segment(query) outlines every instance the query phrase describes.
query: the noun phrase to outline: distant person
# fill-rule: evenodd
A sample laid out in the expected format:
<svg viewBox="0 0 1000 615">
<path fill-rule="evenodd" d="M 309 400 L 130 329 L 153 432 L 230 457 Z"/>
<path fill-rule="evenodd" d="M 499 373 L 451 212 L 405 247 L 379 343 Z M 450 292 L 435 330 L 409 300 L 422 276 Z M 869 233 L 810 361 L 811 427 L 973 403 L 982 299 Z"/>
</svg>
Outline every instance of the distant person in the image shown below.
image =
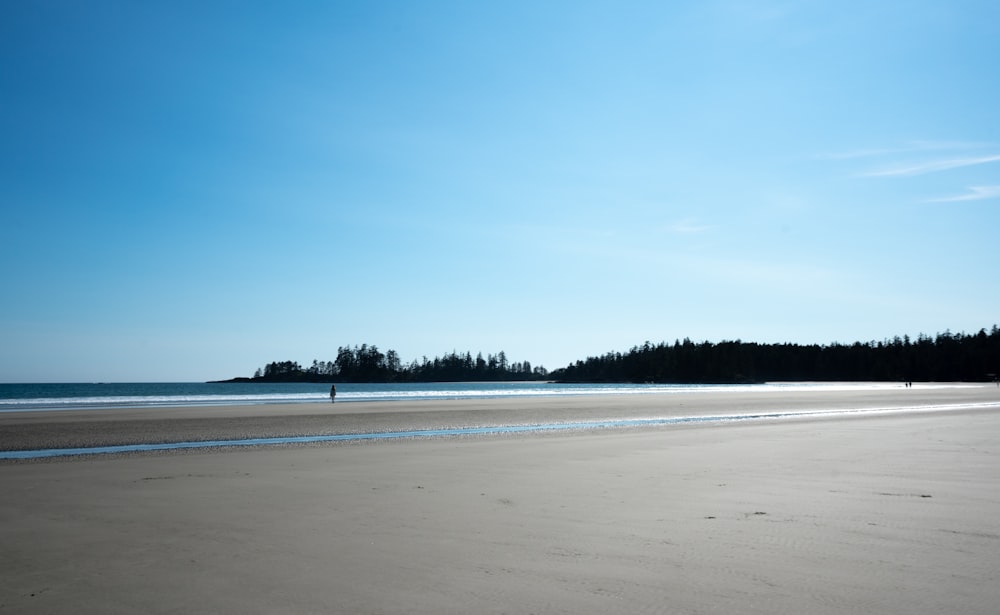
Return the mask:
<svg viewBox="0 0 1000 615">
<path fill-rule="evenodd" d="M 335 385 L 331 385 L 330 394 L 331 403 L 335 403 L 336 391 L 336 387 Z"/>
</svg>

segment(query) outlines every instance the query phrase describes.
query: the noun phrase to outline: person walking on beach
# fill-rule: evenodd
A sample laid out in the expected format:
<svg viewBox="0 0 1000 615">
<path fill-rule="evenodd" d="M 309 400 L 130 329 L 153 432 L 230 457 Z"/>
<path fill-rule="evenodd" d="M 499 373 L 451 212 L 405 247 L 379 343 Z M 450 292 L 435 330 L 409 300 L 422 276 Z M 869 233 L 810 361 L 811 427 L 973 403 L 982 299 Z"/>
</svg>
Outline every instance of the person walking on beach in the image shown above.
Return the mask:
<svg viewBox="0 0 1000 615">
<path fill-rule="evenodd" d="M 335 385 L 331 385 L 330 393 L 331 403 L 335 403 L 336 391 L 336 387 Z"/>
</svg>

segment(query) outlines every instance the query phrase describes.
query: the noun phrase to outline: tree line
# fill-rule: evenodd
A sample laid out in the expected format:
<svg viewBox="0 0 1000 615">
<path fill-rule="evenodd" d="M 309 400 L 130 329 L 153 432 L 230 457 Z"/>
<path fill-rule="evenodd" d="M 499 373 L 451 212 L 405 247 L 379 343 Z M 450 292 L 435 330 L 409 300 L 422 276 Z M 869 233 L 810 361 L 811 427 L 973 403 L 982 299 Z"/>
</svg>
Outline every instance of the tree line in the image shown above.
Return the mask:
<svg viewBox="0 0 1000 615">
<path fill-rule="evenodd" d="M 294 361 L 273 362 L 257 370 L 252 378 L 235 378 L 230 382 L 442 382 L 548 380 L 564 382 L 739 383 L 781 381 L 989 381 L 1000 375 L 1000 328 L 995 324 L 988 333 L 984 328 L 974 334 L 944 332 L 932 337 L 920 334 L 915 340 L 906 335 L 889 340 L 825 345 L 773 344 L 733 341 L 695 343 L 688 339 L 635 346 L 625 353 L 611 352 L 582 360 L 551 372 L 527 361 L 510 362 L 503 351 L 489 355 L 452 352 L 439 357 L 403 362 L 395 350 L 381 351 L 376 345 L 341 346 L 334 361 L 314 361 L 307 368 Z"/>
<path fill-rule="evenodd" d="M 943 332 L 932 338 L 922 334 L 913 340 L 907 336 L 876 342 L 825 345 L 764 344 L 733 341 L 693 343 L 689 338 L 672 344 L 647 342 L 624 353 L 613 352 L 579 361 L 551 373 L 550 378 L 565 382 L 737 383 L 781 381 L 993 381 L 1000 372 L 1000 329 L 995 324 L 988 333 L 984 328 L 974 334 Z"/>
<path fill-rule="evenodd" d="M 546 380 L 549 372 L 542 366 L 533 367 L 529 361 L 509 361 L 504 351 L 484 357 L 480 351 L 474 358 L 470 352 L 459 353 L 454 351 L 441 357 L 427 358 L 403 363 L 395 350 L 383 352 L 374 345 L 363 344 L 359 346 L 343 346 L 338 348 L 336 359 L 329 361 L 313 360 L 312 364 L 305 368 L 296 361 L 272 362 L 257 370 L 252 378 L 238 378 L 233 381 L 268 382 L 441 382 Z"/>
</svg>

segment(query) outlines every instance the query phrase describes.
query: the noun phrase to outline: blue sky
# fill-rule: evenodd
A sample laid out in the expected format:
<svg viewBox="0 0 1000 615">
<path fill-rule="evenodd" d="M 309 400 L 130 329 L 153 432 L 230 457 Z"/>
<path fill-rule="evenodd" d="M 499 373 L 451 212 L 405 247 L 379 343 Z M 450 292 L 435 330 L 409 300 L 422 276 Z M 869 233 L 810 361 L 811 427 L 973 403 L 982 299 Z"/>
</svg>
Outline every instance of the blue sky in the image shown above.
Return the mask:
<svg viewBox="0 0 1000 615">
<path fill-rule="evenodd" d="M 94 2 L 5 3 L 0 10 L 0 293 L 0 381 L 192 381 L 248 375 L 271 360 L 333 360 L 338 346 L 365 343 L 396 350 L 404 361 L 451 352 L 496 353 L 555 369 L 575 360 L 651 341 L 851 342 L 986 328 L 1000 322 L 1000 72 L 1000 6 L 993 2 L 292 2 Z"/>
</svg>

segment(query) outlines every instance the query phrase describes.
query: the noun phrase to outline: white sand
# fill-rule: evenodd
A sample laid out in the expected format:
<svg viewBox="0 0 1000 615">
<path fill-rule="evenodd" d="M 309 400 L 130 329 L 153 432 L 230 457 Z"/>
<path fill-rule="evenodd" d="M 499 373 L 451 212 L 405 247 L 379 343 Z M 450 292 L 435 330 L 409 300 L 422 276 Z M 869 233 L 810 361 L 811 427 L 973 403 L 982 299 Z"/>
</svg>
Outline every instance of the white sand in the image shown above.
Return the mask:
<svg viewBox="0 0 1000 615">
<path fill-rule="evenodd" d="M 1000 596 L 1000 408 L 829 419 L 805 419 L 556 433 L 543 435 L 416 440 L 109 457 L 0 465 L 0 613 L 900 613 L 996 613 Z M 944 391 L 898 391 L 861 400 L 846 394 L 742 400 L 743 411 L 783 408 L 881 407 L 1000 400 L 1000 393 L 989 387 Z M 615 404 L 601 398 L 585 398 L 554 406 L 522 400 L 516 407 L 546 414 L 596 416 Z M 645 398 L 624 403 L 632 414 L 659 414 L 676 400 Z M 713 412 L 738 401 L 710 395 L 685 402 L 687 412 Z M 470 411 L 467 405 L 441 403 L 424 407 L 423 419 Z M 33 419 L 8 417 L 0 433 Z"/>
</svg>

